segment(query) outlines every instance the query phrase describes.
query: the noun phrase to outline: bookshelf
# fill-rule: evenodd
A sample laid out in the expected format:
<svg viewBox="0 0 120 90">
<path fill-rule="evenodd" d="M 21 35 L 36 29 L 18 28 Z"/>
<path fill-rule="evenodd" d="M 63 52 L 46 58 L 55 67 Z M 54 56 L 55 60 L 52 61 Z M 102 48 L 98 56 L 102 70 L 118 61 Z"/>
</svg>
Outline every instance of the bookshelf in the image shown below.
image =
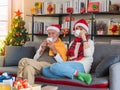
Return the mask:
<svg viewBox="0 0 120 90">
<path fill-rule="evenodd" d="M 119 35 L 110 35 L 106 34 L 102 35 L 97 35 L 96 32 L 96 25 L 95 27 L 96 23 L 95 24 L 96 14 L 97 16 L 102 15 L 102 16 L 109 15 L 120 15 L 120 12 L 93 12 L 91 13 L 84 13 L 80 14 L 82 13 L 74 14 L 73 13 L 67 14 L 49 14 L 35 15 L 27 15 L 32 17 L 32 35 L 31 33 L 32 37 L 32 41 L 34 41 L 34 36 L 47 36 L 47 34 L 35 34 L 34 31 L 34 21 L 35 17 L 44 17 L 42 18 L 51 17 L 57 17 L 58 18 L 58 22 L 61 26 L 63 17 L 68 16 L 70 17 L 70 21 L 69 24 L 70 22 L 69 29 L 69 34 L 67 36 L 69 39 L 68 38 L 69 42 L 71 42 L 73 35 L 71 33 L 71 28 L 72 30 L 71 23 L 71 19 L 73 15 L 74 17 L 84 15 L 82 16 L 87 15 L 89 15 L 91 18 L 91 32 L 90 36 L 93 41 L 97 36 L 97 38 L 106 37 L 110 37 L 115 38 L 113 37 L 118 38 L 120 37 L 120 33 Z"/>
</svg>

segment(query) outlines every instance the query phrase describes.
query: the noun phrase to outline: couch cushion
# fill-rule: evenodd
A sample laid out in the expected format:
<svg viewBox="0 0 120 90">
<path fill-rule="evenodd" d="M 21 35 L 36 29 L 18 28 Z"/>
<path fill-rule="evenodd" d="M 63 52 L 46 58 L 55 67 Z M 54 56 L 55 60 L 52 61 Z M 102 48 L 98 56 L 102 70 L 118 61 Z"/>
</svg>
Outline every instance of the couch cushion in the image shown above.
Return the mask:
<svg viewBox="0 0 120 90">
<path fill-rule="evenodd" d="M 4 66 L 17 66 L 20 59 L 24 57 L 33 58 L 33 57 L 35 53 L 35 48 L 34 47 L 30 47 L 16 46 L 7 46 L 6 48 L 6 52 Z"/>
<path fill-rule="evenodd" d="M 102 60 L 104 57 L 112 55 L 116 55 L 120 56 L 120 45 L 116 45 L 106 44 L 97 44 L 99 43 L 95 44 L 95 48 L 94 57 L 92 58 L 94 58 L 92 66 L 91 73 L 94 73 L 97 66 Z"/>
<path fill-rule="evenodd" d="M 16 74 L 18 69 L 18 67 L 16 66 L 10 66 L 8 67 L 0 67 L 0 73 L 7 72 L 14 74 Z"/>
<path fill-rule="evenodd" d="M 25 47 L 32 46 L 30 47 L 35 47 L 35 50 L 38 50 L 40 46 L 41 42 L 37 42 L 29 41 L 25 43 L 24 46 Z"/>
<path fill-rule="evenodd" d="M 92 77 L 93 79 L 91 84 L 89 85 L 88 85 L 85 83 L 75 79 L 70 79 L 66 78 L 58 79 L 49 78 L 42 76 L 36 76 L 35 81 L 41 83 L 41 82 L 44 83 L 57 84 L 65 85 L 74 86 L 82 87 L 93 88 L 108 88 L 108 77 L 106 77 L 96 78 L 95 75 L 92 75 Z"/>
<path fill-rule="evenodd" d="M 109 68 L 111 65 L 116 63 L 120 61 L 120 60 L 119 56 L 107 56 L 99 63 L 100 64 L 96 67 L 95 72 L 96 77 L 101 77 L 110 75 L 109 74 Z"/>
</svg>

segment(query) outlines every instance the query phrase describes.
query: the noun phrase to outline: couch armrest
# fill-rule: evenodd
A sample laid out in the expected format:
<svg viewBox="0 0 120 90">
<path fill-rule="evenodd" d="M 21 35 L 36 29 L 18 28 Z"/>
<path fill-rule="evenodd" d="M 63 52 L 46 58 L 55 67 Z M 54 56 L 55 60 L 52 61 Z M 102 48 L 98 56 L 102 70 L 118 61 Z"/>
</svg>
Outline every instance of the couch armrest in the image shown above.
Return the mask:
<svg viewBox="0 0 120 90">
<path fill-rule="evenodd" d="M 0 67 L 3 67 L 4 66 L 4 62 L 5 58 L 4 56 L 0 56 Z"/>
<path fill-rule="evenodd" d="M 109 69 L 109 86 L 110 90 L 119 90 L 120 88 L 120 62 L 112 65 L 111 66 Z"/>
</svg>

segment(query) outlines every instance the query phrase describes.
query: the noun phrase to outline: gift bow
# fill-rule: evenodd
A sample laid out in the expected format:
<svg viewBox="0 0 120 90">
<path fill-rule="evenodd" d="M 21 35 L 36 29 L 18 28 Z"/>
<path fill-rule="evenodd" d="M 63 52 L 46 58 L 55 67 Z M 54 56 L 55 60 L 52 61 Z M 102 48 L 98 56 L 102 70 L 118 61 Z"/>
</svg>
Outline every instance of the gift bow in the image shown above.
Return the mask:
<svg viewBox="0 0 120 90">
<path fill-rule="evenodd" d="M 0 82 L 2 82 L 4 80 L 12 79 L 13 81 L 13 77 L 6 72 L 5 72 L 1 75 L 0 76 Z"/>
</svg>

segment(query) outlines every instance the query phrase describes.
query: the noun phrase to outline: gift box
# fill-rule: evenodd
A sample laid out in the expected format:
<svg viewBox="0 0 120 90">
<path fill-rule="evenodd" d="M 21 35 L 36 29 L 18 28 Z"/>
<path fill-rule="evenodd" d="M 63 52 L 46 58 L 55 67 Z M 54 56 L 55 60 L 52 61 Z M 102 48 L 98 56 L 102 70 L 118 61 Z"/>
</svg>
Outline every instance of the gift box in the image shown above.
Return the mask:
<svg viewBox="0 0 120 90">
<path fill-rule="evenodd" d="M 13 85 L 14 80 L 15 82 L 15 77 L 12 77 L 12 78 L 4 80 L 3 79 L 3 83 L 8 84 L 12 87 Z"/>
<path fill-rule="evenodd" d="M 13 84 L 14 80 L 15 82 L 15 77 L 14 77 L 10 75 L 6 72 L 1 75 L 0 76 L 0 82 L 6 84 L 10 85 L 12 88 Z"/>
<path fill-rule="evenodd" d="M 30 85 L 32 86 L 28 88 L 18 89 L 21 90 L 41 90 L 41 85 L 36 84 L 32 84 L 34 85 Z M 14 90 L 19 90 L 14 87 L 13 88 L 13 89 Z"/>
<path fill-rule="evenodd" d="M 99 12 L 99 8 L 100 4 L 99 2 L 89 2 L 88 5 L 88 12 Z"/>
<path fill-rule="evenodd" d="M 120 31 L 119 30 L 119 25 L 117 24 L 112 24 L 110 25 L 109 26 L 108 31 L 108 35 L 119 35 Z"/>
<path fill-rule="evenodd" d="M 1 83 L 0 84 L 0 90 L 11 90 L 11 86 L 9 84 Z"/>
</svg>

